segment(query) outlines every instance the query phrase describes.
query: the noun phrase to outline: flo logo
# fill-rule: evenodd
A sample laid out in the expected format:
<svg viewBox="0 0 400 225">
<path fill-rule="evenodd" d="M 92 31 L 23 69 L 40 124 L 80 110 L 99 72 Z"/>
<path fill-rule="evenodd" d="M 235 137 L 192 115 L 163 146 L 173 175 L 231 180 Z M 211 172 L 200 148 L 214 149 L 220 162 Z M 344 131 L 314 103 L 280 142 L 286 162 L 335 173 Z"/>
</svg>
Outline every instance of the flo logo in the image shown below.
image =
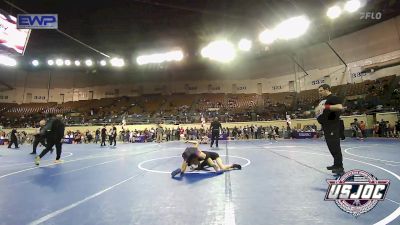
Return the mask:
<svg viewBox="0 0 400 225">
<path fill-rule="evenodd" d="M 380 12 L 361 12 L 360 15 L 360 20 L 380 20 L 382 17 L 382 13 Z"/>
<path fill-rule="evenodd" d="M 388 190 L 390 182 L 389 180 L 379 180 L 371 174 L 362 170 L 350 170 L 336 180 L 327 180 L 329 186 L 325 198 L 326 201 L 334 201 L 339 208 L 346 212 L 351 214 L 356 217 L 373 209 L 379 202 L 384 200 Z"/>
</svg>

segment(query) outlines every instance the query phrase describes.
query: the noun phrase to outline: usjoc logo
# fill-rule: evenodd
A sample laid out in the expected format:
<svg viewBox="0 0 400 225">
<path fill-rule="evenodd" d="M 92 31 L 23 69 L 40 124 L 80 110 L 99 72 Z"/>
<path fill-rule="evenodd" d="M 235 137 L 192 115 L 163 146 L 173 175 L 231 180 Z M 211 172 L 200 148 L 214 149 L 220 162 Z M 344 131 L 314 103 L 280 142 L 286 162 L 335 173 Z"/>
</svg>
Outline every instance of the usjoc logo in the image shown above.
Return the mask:
<svg viewBox="0 0 400 225">
<path fill-rule="evenodd" d="M 58 29 L 58 15 L 56 14 L 18 14 L 17 17 L 17 29 Z"/>
<path fill-rule="evenodd" d="M 378 201 L 382 201 L 384 200 L 388 190 L 390 182 L 389 180 L 379 180 L 371 174 L 362 170 L 350 170 L 336 180 L 327 180 L 329 186 L 325 198 L 326 201 L 334 201 L 339 208 L 346 212 L 351 214 L 356 217 L 373 209 L 377 205 Z"/>
</svg>

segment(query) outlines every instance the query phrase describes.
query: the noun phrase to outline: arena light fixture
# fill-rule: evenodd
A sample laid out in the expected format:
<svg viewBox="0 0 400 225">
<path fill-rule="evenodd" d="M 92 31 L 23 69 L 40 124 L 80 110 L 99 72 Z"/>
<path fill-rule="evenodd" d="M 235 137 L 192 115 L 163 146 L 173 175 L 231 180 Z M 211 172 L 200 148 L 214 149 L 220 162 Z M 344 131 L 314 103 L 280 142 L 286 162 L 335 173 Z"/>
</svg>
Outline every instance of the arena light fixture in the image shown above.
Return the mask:
<svg viewBox="0 0 400 225">
<path fill-rule="evenodd" d="M 298 17 L 293 17 L 282 22 L 274 29 L 274 33 L 276 33 L 277 37 L 281 39 L 287 40 L 299 37 L 305 33 L 308 29 L 310 22 L 305 16 L 296 16 Z"/>
<path fill-rule="evenodd" d="M 105 60 L 101 60 L 100 63 L 101 66 L 106 66 L 106 64 L 107 64 Z"/>
<path fill-rule="evenodd" d="M 4 55 L 0 55 L 0 64 L 7 66 L 13 67 L 17 65 L 17 61 L 15 59 L 11 58 L 8 56 Z"/>
<path fill-rule="evenodd" d="M 178 50 L 176 51 L 172 51 L 165 53 L 164 54 L 165 61 L 180 61 L 182 60 L 184 56 L 182 51 Z"/>
<path fill-rule="evenodd" d="M 59 66 L 63 66 L 64 65 L 64 61 L 61 59 L 56 59 L 56 65 Z"/>
<path fill-rule="evenodd" d="M 54 64 L 54 60 L 48 60 L 47 63 L 49 66 L 53 66 Z"/>
<path fill-rule="evenodd" d="M 351 13 L 357 11 L 361 6 L 361 4 L 359 0 L 351 0 L 346 2 L 344 8 L 346 11 Z"/>
<path fill-rule="evenodd" d="M 136 59 L 137 64 L 139 65 L 143 65 L 147 63 L 147 61 L 145 57 L 146 56 L 138 56 Z"/>
<path fill-rule="evenodd" d="M 36 60 L 32 60 L 31 64 L 35 67 L 39 66 L 39 61 L 35 59 Z"/>
<path fill-rule="evenodd" d="M 137 60 L 137 62 L 141 62 L 142 63 L 138 65 L 153 64 L 155 64 L 163 62 L 163 59 L 161 54 L 150 54 L 152 55 L 147 55 L 139 56 Z"/>
<path fill-rule="evenodd" d="M 236 56 L 236 52 L 233 44 L 225 40 L 218 40 L 210 43 L 205 47 L 201 50 L 201 55 L 206 58 L 220 62 L 224 63 L 232 61 Z"/>
<path fill-rule="evenodd" d="M 330 7 L 327 12 L 327 16 L 331 19 L 335 19 L 339 17 L 341 15 L 341 11 L 342 12 L 340 7 L 336 5 L 331 7 Z"/>
<path fill-rule="evenodd" d="M 244 38 L 240 40 L 238 44 L 238 48 L 243 51 L 249 51 L 252 47 L 252 42 L 249 40 Z"/>
<path fill-rule="evenodd" d="M 64 61 L 64 63 L 66 66 L 70 66 L 71 64 L 71 60 L 68 59 Z"/>
<path fill-rule="evenodd" d="M 75 60 L 74 62 L 75 66 L 80 66 L 81 64 L 82 63 L 78 60 Z"/>
<path fill-rule="evenodd" d="M 124 59 L 120 58 L 112 58 L 110 61 L 111 65 L 114 67 L 123 67 L 125 64 Z"/>
<path fill-rule="evenodd" d="M 89 67 L 93 65 L 93 61 L 89 59 L 85 60 L 85 62 L 86 66 L 90 66 Z"/>
<path fill-rule="evenodd" d="M 260 33 L 259 38 L 260 42 L 264 44 L 271 44 L 277 39 L 276 35 L 273 30 L 268 29 L 264 30 L 264 31 Z"/>
<path fill-rule="evenodd" d="M 180 50 L 173 50 L 175 51 L 170 51 L 168 52 L 151 54 L 147 55 L 143 55 L 139 56 L 136 58 L 136 62 L 140 65 L 151 64 L 157 64 L 166 62 L 177 61 L 181 61 L 184 57 L 184 55 L 182 51 Z"/>
</svg>

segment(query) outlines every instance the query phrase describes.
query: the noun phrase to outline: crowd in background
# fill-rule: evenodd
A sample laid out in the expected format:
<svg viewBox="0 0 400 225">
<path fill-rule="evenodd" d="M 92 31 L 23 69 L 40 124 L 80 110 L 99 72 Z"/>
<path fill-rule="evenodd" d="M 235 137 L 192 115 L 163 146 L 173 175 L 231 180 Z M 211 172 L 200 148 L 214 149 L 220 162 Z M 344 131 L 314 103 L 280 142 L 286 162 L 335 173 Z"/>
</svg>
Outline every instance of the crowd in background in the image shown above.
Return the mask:
<svg viewBox="0 0 400 225">
<path fill-rule="evenodd" d="M 143 130 L 123 128 L 117 132 L 116 140 L 125 143 L 131 143 L 138 142 L 139 137 L 141 141 L 148 142 L 157 142 L 187 140 L 198 140 L 204 143 L 208 142 L 211 135 L 210 128 L 205 126 L 200 128 L 192 127 L 183 128 L 182 126 L 177 126 L 173 128 L 164 128 L 162 124 L 155 127 Z M 286 126 L 279 127 L 275 126 L 262 126 L 252 125 L 240 126 L 232 128 L 228 128 L 224 127 L 221 134 L 232 140 L 266 139 L 287 138 L 291 138 L 294 132 L 316 132 L 317 137 L 323 136 L 316 126 L 317 125 L 314 124 L 305 126 L 301 129 L 297 129 Z M 400 138 L 400 121 L 390 125 L 389 121 L 382 120 L 373 125 L 373 129 L 367 130 L 365 121 L 359 121 L 355 118 L 351 125 L 352 137 L 357 138 L 373 137 Z M 101 139 L 101 127 L 93 131 L 88 130 L 84 131 L 78 130 L 66 130 L 64 139 L 72 139 L 72 143 L 76 144 L 91 143 L 100 143 Z M 30 134 L 23 131 L 17 131 L 16 134 L 19 144 L 22 145 L 26 143 L 31 144 L 34 138 L 34 134 Z M 106 129 L 106 139 L 108 142 L 113 134 L 113 126 L 104 126 Z M 10 139 L 11 132 L 7 133 L 0 131 L 0 139 Z"/>
<path fill-rule="evenodd" d="M 299 92 L 266 93 L 260 95 L 254 94 L 183 94 L 161 95 L 146 95 L 134 97 L 124 96 L 112 98 L 85 100 L 60 104 L 54 103 L 29 103 L 20 105 L 13 103 L 0 103 L 0 124 L 6 128 L 19 127 L 34 127 L 34 123 L 42 118 L 45 113 L 54 110 L 63 115 L 67 126 L 79 126 L 86 125 L 91 126 L 109 124 L 121 124 L 124 119 L 128 125 L 157 123 L 163 121 L 168 124 L 198 123 L 203 116 L 206 120 L 218 116 L 222 122 L 236 122 L 284 120 L 286 113 L 295 119 L 313 118 L 303 112 L 312 111 L 320 100 L 316 88 Z M 394 75 L 372 80 L 367 80 L 360 83 L 356 83 L 334 86 L 333 93 L 345 99 L 344 106 L 346 107 L 342 113 L 343 116 L 350 115 L 372 114 L 380 112 L 400 112 L 400 77 Z"/>
<path fill-rule="evenodd" d="M 388 121 L 384 121 L 383 118 L 381 121 L 377 121 L 373 126 L 371 130 L 371 136 L 374 137 L 380 137 L 395 138 L 399 137 L 400 129 L 400 121 L 398 121 L 394 124 L 392 124 Z M 367 133 L 366 124 L 364 121 L 358 121 L 358 119 L 353 119 L 355 120 L 351 124 L 352 137 L 356 137 L 361 138 L 367 137 Z"/>
</svg>

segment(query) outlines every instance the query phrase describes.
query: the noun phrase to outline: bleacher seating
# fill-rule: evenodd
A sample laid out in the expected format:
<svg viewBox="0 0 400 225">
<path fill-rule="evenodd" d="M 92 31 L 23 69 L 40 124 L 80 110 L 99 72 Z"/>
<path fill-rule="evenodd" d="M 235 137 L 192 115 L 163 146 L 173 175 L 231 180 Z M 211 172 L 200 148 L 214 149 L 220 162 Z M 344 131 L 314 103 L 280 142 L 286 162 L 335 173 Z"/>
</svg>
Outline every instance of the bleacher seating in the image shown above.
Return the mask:
<svg viewBox="0 0 400 225">
<path fill-rule="evenodd" d="M 271 119 L 284 118 L 285 113 L 301 113 L 301 110 L 309 110 L 318 103 L 319 99 L 318 89 L 302 91 L 298 93 L 293 92 L 271 93 L 259 95 L 255 94 L 224 94 L 214 93 L 197 94 L 147 95 L 132 97 L 125 97 L 84 100 L 58 104 L 53 102 L 47 103 L 27 103 L 23 104 L 9 103 L 0 103 L 0 116 L 3 123 L 10 124 L 15 122 L 14 118 L 22 118 L 24 123 L 29 124 L 29 119 L 41 118 L 45 113 L 63 114 L 74 123 L 79 123 L 88 121 L 119 122 L 125 117 L 127 121 L 143 123 L 163 119 L 171 121 L 178 120 L 188 121 L 199 120 L 201 113 L 209 118 L 216 115 L 224 117 L 228 115 L 231 121 L 239 121 L 254 118 L 254 113 L 263 119 Z M 392 98 L 392 91 L 399 85 L 393 85 L 394 79 L 398 80 L 395 75 L 373 80 L 369 80 L 359 83 L 341 85 L 332 87 L 332 92 L 344 98 L 349 107 L 346 113 L 362 112 L 383 103 L 394 104 L 399 101 Z"/>
</svg>

